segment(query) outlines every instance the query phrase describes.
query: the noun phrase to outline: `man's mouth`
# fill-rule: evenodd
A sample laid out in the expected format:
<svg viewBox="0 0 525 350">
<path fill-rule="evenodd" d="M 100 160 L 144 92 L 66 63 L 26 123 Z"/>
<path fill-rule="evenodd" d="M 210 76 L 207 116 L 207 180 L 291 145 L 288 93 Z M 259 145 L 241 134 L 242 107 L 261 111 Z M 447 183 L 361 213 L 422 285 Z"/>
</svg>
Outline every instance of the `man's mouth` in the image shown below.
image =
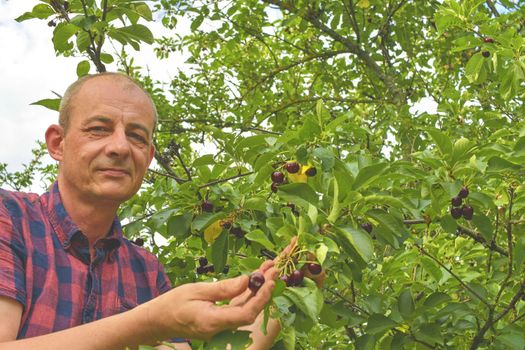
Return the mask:
<svg viewBox="0 0 525 350">
<path fill-rule="evenodd" d="M 125 169 L 119 168 L 103 168 L 99 170 L 105 174 L 105 175 L 115 177 L 121 177 L 129 175 L 129 171 Z"/>
</svg>

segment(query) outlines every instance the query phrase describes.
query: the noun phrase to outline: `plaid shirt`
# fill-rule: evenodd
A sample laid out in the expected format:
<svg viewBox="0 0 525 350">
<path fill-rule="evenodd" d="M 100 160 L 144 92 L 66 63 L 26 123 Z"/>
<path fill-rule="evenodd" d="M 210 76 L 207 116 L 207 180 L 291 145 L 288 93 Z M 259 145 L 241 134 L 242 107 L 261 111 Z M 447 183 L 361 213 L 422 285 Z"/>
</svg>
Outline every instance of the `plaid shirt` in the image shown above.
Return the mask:
<svg viewBox="0 0 525 350">
<path fill-rule="evenodd" d="M 23 313 L 17 339 L 42 335 L 76 326 L 126 311 L 169 290 L 171 286 L 162 266 L 153 254 L 131 243 L 124 238 L 119 220 L 115 218 L 110 233 L 95 243 L 96 257 L 91 261 L 87 238 L 72 221 L 62 203 L 56 182 L 48 193 L 41 195 L 0 190 L 0 295 L 15 299 L 23 305 Z"/>
</svg>

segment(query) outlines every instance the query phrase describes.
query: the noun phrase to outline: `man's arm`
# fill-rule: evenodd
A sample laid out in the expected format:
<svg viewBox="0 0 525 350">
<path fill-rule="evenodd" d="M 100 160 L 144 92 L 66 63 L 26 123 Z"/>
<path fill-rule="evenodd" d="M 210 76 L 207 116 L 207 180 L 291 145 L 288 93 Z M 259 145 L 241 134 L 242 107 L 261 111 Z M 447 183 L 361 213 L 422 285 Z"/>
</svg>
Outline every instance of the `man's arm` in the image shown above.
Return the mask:
<svg viewBox="0 0 525 350">
<path fill-rule="evenodd" d="M 79 326 L 54 333 L 15 341 L 20 323 L 22 306 L 14 301 L 6 301 L 6 297 L 0 300 L 0 316 L 0 330 L 3 337 L 0 341 L 0 350 L 36 349 L 40 350 L 55 349 L 101 350 L 130 348 L 135 349 L 141 344 L 158 345 L 160 341 L 173 337 L 208 340 L 218 332 L 229 329 L 235 329 L 241 326 L 253 323 L 270 298 L 277 274 L 275 268 L 269 268 L 265 274 L 265 282 L 257 293 L 240 305 L 232 306 L 216 306 L 215 302 L 234 298 L 247 290 L 248 276 L 243 276 L 212 283 L 197 283 L 183 285 L 129 311 Z M 13 313 L 19 317 L 12 317 Z"/>
<path fill-rule="evenodd" d="M 0 296 L 0 343 L 11 340 L 15 340 L 19 329 L 21 320 L 22 312 L 22 305 L 18 302 L 13 299 L 6 297 Z"/>
</svg>

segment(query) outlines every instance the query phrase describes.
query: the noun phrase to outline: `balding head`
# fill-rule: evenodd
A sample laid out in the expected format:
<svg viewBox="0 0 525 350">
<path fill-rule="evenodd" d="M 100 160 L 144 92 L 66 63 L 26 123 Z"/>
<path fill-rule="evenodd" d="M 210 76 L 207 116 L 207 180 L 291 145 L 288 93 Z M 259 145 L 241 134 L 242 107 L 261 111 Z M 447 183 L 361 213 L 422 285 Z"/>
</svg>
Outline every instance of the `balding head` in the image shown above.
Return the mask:
<svg viewBox="0 0 525 350">
<path fill-rule="evenodd" d="M 103 72 L 105 73 L 92 74 L 86 75 L 80 78 L 69 86 L 62 97 L 59 109 L 59 125 L 67 132 L 70 122 L 71 111 L 75 103 L 82 103 L 82 101 L 76 101 L 75 97 L 85 83 L 93 79 L 101 78 L 106 79 L 114 79 L 114 80 L 122 83 L 121 88 L 125 91 L 138 88 L 146 95 L 150 102 L 152 107 L 154 118 L 154 131 L 156 126 L 158 118 L 156 108 L 149 94 L 140 84 L 130 77 L 122 73 L 114 72 Z"/>
</svg>

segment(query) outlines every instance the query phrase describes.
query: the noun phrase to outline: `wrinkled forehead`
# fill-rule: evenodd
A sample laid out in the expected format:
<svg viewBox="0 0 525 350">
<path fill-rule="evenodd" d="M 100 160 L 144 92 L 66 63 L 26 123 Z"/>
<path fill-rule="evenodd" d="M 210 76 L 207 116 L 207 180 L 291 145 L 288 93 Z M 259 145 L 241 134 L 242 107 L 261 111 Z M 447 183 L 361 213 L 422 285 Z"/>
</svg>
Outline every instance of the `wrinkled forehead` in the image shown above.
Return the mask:
<svg viewBox="0 0 525 350">
<path fill-rule="evenodd" d="M 72 119 L 90 117 L 92 113 L 103 110 L 110 112 L 116 112 L 120 111 L 129 115 L 138 115 L 153 128 L 155 121 L 155 111 L 151 99 L 141 88 L 124 78 L 112 76 L 110 77 L 101 76 L 87 81 L 83 84 L 72 98 L 71 105 L 71 115 Z"/>
</svg>

